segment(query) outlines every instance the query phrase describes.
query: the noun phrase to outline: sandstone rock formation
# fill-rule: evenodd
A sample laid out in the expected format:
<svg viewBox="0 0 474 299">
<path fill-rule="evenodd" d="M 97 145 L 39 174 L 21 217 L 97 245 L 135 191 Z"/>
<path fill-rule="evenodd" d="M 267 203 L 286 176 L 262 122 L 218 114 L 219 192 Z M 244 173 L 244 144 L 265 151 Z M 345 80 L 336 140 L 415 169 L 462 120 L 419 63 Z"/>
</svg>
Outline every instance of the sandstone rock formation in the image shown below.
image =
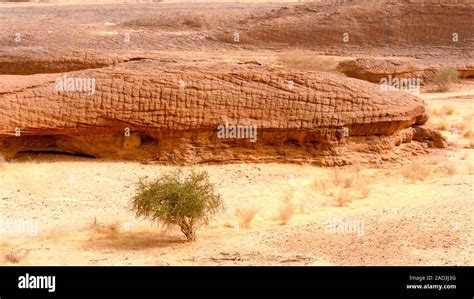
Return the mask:
<svg viewBox="0 0 474 299">
<path fill-rule="evenodd" d="M 1 87 L 0 92 L 0 151 L 8 158 L 27 151 L 46 151 L 63 152 L 108 158 L 156 160 L 173 163 L 229 162 L 250 160 L 263 161 L 305 161 L 323 164 L 343 163 L 334 158 L 353 143 L 370 140 L 369 147 L 373 150 L 387 150 L 398 144 L 411 141 L 425 120 L 423 101 L 406 93 L 380 91 L 376 85 L 325 73 L 291 71 L 248 66 L 227 67 L 199 64 L 192 66 L 173 64 L 162 66 L 152 61 L 139 61 L 113 67 L 68 73 L 69 78 L 91 78 L 95 80 L 95 90 L 93 94 L 75 91 L 57 91 L 56 81 L 61 75 L 49 75 L 28 85 Z M 233 125 L 257 125 L 257 143 L 243 138 L 219 139 L 217 133 L 218 126 L 227 123 Z M 443 138 L 435 134 L 425 134 L 418 140 L 427 141 L 433 146 L 443 146 Z"/>
<path fill-rule="evenodd" d="M 441 65 L 463 65 L 467 77 L 472 76 L 473 19 L 474 5 L 468 1 L 440 4 L 429 1 L 390 1 L 360 0 L 341 3 L 263 4 L 248 6 L 237 4 L 190 4 L 178 10 L 172 5 L 63 6 L 60 10 L 43 7 L 12 7 L 0 9 L 0 153 L 10 159 L 28 152 L 60 152 L 104 158 L 133 159 L 171 163 L 190 163 L 248 161 L 277 161 L 312 162 L 327 165 L 350 163 L 361 152 L 367 161 L 373 152 L 378 158 L 383 153 L 422 151 L 429 147 L 445 146 L 444 138 L 439 133 L 422 127 L 426 119 L 424 102 L 408 93 L 382 91 L 378 85 L 337 75 L 271 67 L 252 56 L 275 50 L 296 48 L 311 49 L 315 53 L 349 55 L 356 58 L 365 55 L 381 56 L 380 60 L 354 60 L 342 65 L 346 74 L 373 82 L 386 73 L 426 75 L 426 71 Z M 217 127 L 224 124 L 257 126 L 258 137 L 255 143 L 246 138 L 218 138 Z M 63 91 L 56 89 L 56 80 L 64 76 L 94 81 L 93 93 L 89 94 L 83 90 Z M 459 34 L 459 41 L 453 44 L 452 35 Z M 239 55 L 249 59 L 237 63 Z M 349 34 L 347 42 L 343 40 L 345 32 Z"/>
<path fill-rule="evenodd" d="M 427 62 L 446 66 L 461 65 L 474 59 L 474 5 L 471 0 L 448 1 L 416 0 L 350 0 L 344 1 L 323 1 L 319 3 L 293 4 L 225 5 L 216 3 L 211 6 L 190 3 L 186 4 L 187 9 L 177 9 L 171 4 L 163 5 L 159 3 L 133 6 L 128 5 L 66 6 L 54 10 L 47 6 L 35 7 L 9 7 L 0 9 L 1 26 L 0 37 L 0 74 L 29 74 L 63 72 L 102 67 L 134 59 L 146 58 L 163 59 L 163 51 L 185 52 L 190 51 L 206 52 L 235 51 L 265 49 L 286 49 L 290 47 L 309 49 L 321 54 L 329 54 L 363 56 L 390 56 L 420 58 Z M 347 42 L 343 40 L 345 32 L 349 35 Z M 234 39 L 237 32 L 239 36 L 238 42 Z M 454 43 L 453 34 L 459 39 Z M 128 34 L 129 42 L 124 40 Z M 472 62 L 465 65 L 472 67 Z"/>
<path fill-rule="evenodd" d="M 427 63 L 422 60 L 402 58 L 358 58 L 358 59 L 342 61 L 338 66 L 338 70 L 350 77 L 356 78 L 376 83 L 380 83 L 381 79 L 391 76 L 394 78 L 420 78 L 421 84 L 432 83 L 438 72 L 445 64 Z M 474 78 L 474 58 L 473 61 L 461 64 L 457 62 L 446 64 L 458 70 L 459 78 Z"/>
<path fill-rule="evenodd" d="M 235 44 L 232 33 L 237 32 L 241 35 L 239 43 L 264 47 L 275 47 L 291 45 L 302 47 L 310 47 L 334 53 L 363 53 L 367 55 L 377 54 L 385 56 L 392 55 L 401 56 L 446 58 L 446 53 L 453 57 L 474 58 L 473 48 L 474 44 L 474 3 L 468 0 L 452 1 L 410 0 L 350 0 L 348 1 L 324 1 L 297 6 L 286 7 L 268 12 L 255 15 L 237 24 L 228 24 L 228 30 L 223 29 L 214 34 L 217 40 Z"/>
</svg>

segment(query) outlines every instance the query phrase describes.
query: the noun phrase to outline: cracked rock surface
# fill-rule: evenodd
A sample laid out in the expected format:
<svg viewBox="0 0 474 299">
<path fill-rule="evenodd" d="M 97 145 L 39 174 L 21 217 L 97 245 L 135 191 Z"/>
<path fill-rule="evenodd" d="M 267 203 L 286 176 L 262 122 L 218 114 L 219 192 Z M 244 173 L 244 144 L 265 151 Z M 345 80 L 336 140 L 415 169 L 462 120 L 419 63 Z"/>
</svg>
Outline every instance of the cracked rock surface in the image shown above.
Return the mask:
<svg viewBox="0 0 474 299">
<path fill-rule="evenodd" d="M 176 15 L 172 5 L 63 6 L 61 10 L 52 10 L 47 7 L 1 7 L 0 12 L 2 19 L 0 38 L 0 153 L 9 159 L 26 152 L 59 152 L 105 158 L 156 161 L 164 163 L 206 163 L 244 161 L 267 162 L 271 161 L 312 162 L 325 165 L 346 164 L 357 158 L 353 154 L 385 153 L 414 141 L 416 151 L 424 151 L 428 148 L 445 146 L 445 139 L 438 132 L 422 127 L 427 119 L 424 101 L 408 93 L 382 91 L 378 85 L 334 74 L 265 65 L 261 63 L 223 63 L 224 53 L 248 53 L 258 48 L 272 51 L 293 45 L 303 48 L 316 47 L 322 53 L 330 51 L 358 54 L 362 49 L 379 54 L 387 43 L 409 56 L 444 57 L 446 52 L 458 53 L 460 58 L 473 57 L 465 49 L 472 41 L 472 19 L 466 18 L 466 11 L 472 10 L 471 4 L 450 5 L 455 21 L 432 28 L 455 28 L 462 20 L 466 26 L 462 28 L 463 42 L 455 47 L 445 46 L 441 39 L 430 39 L 430 48 L 442 51 L 418 52 L 424 43 L 415 36 L 398 34 L 396 30 L 415 28 L 418 24 L 410 22 L 384 30 L 386 40 L 368 33 L 385 14 L 372 16 L 373 11 L 383 10 L 387 2 L 367 6 L 367 0 L 336 7 L 331 5 L 311 4 L 299 5 L 261 4 L 244 7 L 239 4 L 212 4 L 182 8 Z M 219 138 L 218 127 L 227 124 L 238 126 L 257 126 L 256 142 L 243 138 Z M 408 13 L 407 20 L 416 21 L 418 9 L 408 12 L 404 1 L 395 1 L 396 14 Z M 342 47 L 339 37 L 345 28 L 357 29 L 351 38 L 354 42 Z M 435 14 L 446 12 L 435 5 L 428 5 L 427 11 Z M 65 90 L 57 89 L 60 78 L 72 84 Z M 228 41 L 236 30 L 242 39 L 237 44 Z"/>
</svg>

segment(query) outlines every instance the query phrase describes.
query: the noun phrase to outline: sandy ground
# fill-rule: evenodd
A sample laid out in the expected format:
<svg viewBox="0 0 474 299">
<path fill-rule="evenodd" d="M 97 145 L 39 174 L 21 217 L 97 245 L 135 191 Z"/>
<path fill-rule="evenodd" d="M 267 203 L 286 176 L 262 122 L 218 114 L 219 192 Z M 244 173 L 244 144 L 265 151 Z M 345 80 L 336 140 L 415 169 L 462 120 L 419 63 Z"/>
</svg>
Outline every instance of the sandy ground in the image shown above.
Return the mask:
<svg viewBox="0 0 474 299">
<path fill-rule="evenodd" d="M 338 170 L 307 165 L 263 164 L 208 165 L 194 168 L 206 169 L 225 201 L 225 210 L 216 216 L 208 227 L 200 228 L 197 242 L 187 243 L 175 227 L 165 230 L 145 220 L 136 219 L 128 207 L 138 178 L 145 176 L 155 177 L 176 167 L 101 161 L 75 157 L 49 156 L 24 157 L 10 163 L 0 163 L 0 263 L 8 265 L 283 265 L 474 265 L 474 179 L 474 161 L 472 128 L 474 85 L 473 80 L 464 82 L 450 93 L 421 93 L 432 112 L 430 123 L 434 128 L 446 121 L 447 127 L 441 128 L 453 146 L 447 149 L 433 151 L 429 156 L 414 157 L 411 164 L 401 165 L 392 163 L 373 168 L 362 168 L 356 165 L 342 168 Z M 240 228 L 238 209 L 244 214 L 258 210 L 249 228 Z M 287 223 L 283 225 L 280 211 L 285 207 L 293 213 Z M 426 172 L 425 176 L 416 181 L 416 174 Z"/>
</svg>

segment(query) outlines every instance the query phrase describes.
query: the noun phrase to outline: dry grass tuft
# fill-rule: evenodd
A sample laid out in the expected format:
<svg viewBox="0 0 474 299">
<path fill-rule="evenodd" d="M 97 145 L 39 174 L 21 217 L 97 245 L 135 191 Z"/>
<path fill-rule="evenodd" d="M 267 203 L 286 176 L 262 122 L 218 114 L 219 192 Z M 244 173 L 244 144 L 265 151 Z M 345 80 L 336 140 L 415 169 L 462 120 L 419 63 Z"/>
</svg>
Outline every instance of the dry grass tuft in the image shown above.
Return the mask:
<svg viewBox="0 0 474 299">
<path fill-rule="evenodd" d="M 443 114 L 441 110 L 437 108 L 432 108 L 429 110 L 430 116 L 442 116 Z"/>
<path fill-rule="evenodd" d="M 404 178 L 409 179 L 409 181 L 413 183 L 419 180 L 419 181 L 423 181 L 429 176 L 430 172 L 430 171 L 429 167 L 425 166 L 425 165 L 418 162 L 408 165 L 404 166 L 401 170 L 401 173 Z"/>
<path fill-rule="evenodd" d="M 223 227 L 228 228 L 234 228 L 234 225 L 230 222 L 225 222 L 223 225 Z"/>
<path fill-rule="evenodd" d="M 340 186 L 344 184 L 345 178 L 342 172 L 339 168 L 335 168 L 333 173 L 334 177 L 334 184 Z"/>
<path fill-rule="evenodd" d="M 471 139 L 469 142 L 469 146 L 470 148 L 474 148 L 474 139 Z"/>
<path fill-rule="evenodd" d="M 94 237 L 96 239 L 116 239 L 119 237 L 120 233 L 120 226 L 118 223 L 106 224 L 98 224 L 96 220 L 95 221 L 91 227 L 93 231 Z"/>
<path fill-rule="evenodd" d="M 431 108 L 430 111 L 430 116 L 441 118 L 448 116 L 454 115 L 456 111 L 455 107 L 451 105 L 444 105 L 441 107 L 435 108 Z"/>
<path fill-rule="evenodd" d="M 344 187 L 345 188 L 352 188 L 354 185 L 357 176 L 357 172 L 356 174 L 344 174 L 340 169 L 336 168 L 334 171 L 334 181 L 335 185 Z"/>
<path fill-rule="evenodd" d="M 350 169 L 344 168 L 345 169 L 335 168 L 333 171 L 333 182 L 329 183 L 322 179 L 315 180 L 314 187 L 324 191 L 324 194 L 333 197 L 337 206 L 344 206 L 352 202 L 358 196 L 354 196 L 352 189 L 361 192 L 362 198 L 366 198 L 370 195 L 370 190 L 367 186 L 368 184 L 367 179 L 360 175 L 362 168 L 360 165 L 354 165 L 354 167 Z M 336 189 L 329 192 L 329 184 Z"/>
<path fill-rule="evenodd" d="M 464 138 L 468 138 L 469 139 L 474 138 L 474 131 L 471 129 L 469 129 L 465 131 L 463 135 Z"/>
<path fill-rule="evenodd" d="M 443 113 L 446 115 L 453 115 L 455 111 L 455 108 L 451 105 L 444 105 L 442 109 Z"/>
<path fill-rule="evenodd" d="M 239 228 L 247 229 L 250 228 L 251 223 L 256 215 L 258 211 L 258 209 L 254 207 L 248 207 L 244 208 L 240 208 L 236 209 L 236 216 L 238 217 L 239 223 Z"/>
<path fill-rule="evenodd" d="M 452 128 L 458 129 L 457 130 L 460 132 L 466 130 L 466 129 L 468 126 L 469 125 L 465 122 L 458 122 L 454 124 L 453 123 Z"/>
<path fill-rule="evenodd" d="M 0 156 L 0 171 L 5 170 L 6 166 L 6 162 L 5 158 L 1 155 Z"/>
<path fill-rule="evenodd" d="M 354 163 L 352 168 L 355 173 L 355 174 L 358 178 L 360 172 L 364 169 L 364 168 L 361 163 L 355 162 L 357 163 Z"/>
<path fill-rule="evenodd" d="M 279 220 L 281 220 L 281 225 L 286 225 L 288 222 L 293 216 L 297 208 L 290 197 L 285 197 L 283 200 L 283 204 L 280 208 L 279 213 Z"/>
<path fill-rule="evenodd" d="M 29 250 L 25 249 L 15 249 L 12 248 L 5 254 L 4 259 L 5 261 L 13 264 L 17 264 L 21 262 L 21 261 L 25 259 L 29 252 Z"/>
<path fill-rule="evenodd" d="M 458 170 L 457 165 L 453 162 L 447 162 L 443 164 L 443 168 L 447 173 L 449 176 L 453 176 L 453 175 L 457 174 Z"/>
<path fill-rule="evenodd" d="M 355 180 L 356 176 L 357 175 L 349 175 L 344 178 L 344 182 L 343 187 L 346 188 L 352 188 L 354 185 Z"/>
<path fill-rule="evenodd" d="M 328 194 L 329 184 L 328 180 L 327 180 L 323 178 L 319 178 L 315 180 L 313 185 L 316 190 L 318 190 L 322 191 L 323 194 L 326 195 Z"/>
<path fill-rule="evenodd" d="M 369 197 L 370 191 L 370 189 L 364 186 L 364 188 L 363 186 L 360 190 L 362 197 L 363 198 L 365 199 Z"/>
<path fill-rule="evenodd" d="M 348 190 L 340 190 L 338 195 L 336 199 L 338 207 L 339 206 L 345 206 L 349 204 L 353 201 L 354 198 L 353 198 Z"/>
<path fill-rule="evenodd" d="M 443 67 L 445 68 L 440 69 L 438 73 L 436 75 L 434 79 L 434 81 L 437 86 L 437 90 L 443 92 L 447 91 L 451 89 L 453 84 L 457 83 L 459 80 L 459 73 L 456 69 L 448 67 Z"/>
<path fill-rule="evenodd" d="M 440 130 L 442 130 L 446 131 L 450 129 L 450 125 L 447 121 L 443 119 L 444 120 L 442 120 L 437 124 L 437 128 Z"/>
</svg>

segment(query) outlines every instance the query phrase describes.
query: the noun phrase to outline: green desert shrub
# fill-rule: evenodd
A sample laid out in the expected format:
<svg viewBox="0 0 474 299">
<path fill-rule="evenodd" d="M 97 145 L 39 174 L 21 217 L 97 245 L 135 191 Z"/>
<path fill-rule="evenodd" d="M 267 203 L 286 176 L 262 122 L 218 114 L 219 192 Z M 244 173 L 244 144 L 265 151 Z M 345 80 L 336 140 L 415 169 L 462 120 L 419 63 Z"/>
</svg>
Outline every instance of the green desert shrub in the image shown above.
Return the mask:
<svg viewBox="0 0 474 299">
<path fill-rule="evenodd" d="M 180 227 L 181 231 L 186 237 L 188 241 L 194 241 L 196 238 L 196 231 L 199 226 L 208 224 L 211 217 L 223 207 L 223 202 L 220 195 L 214 191 L 214 185 L 210 183 L 207 171 L 192 171 L 186 178 L 181 170 L 165 173 L 157 179 L 152 181 L 148 181 L 143 178 L 139 181 L 137 191 L 131 202 L 131 207 L 137 217 L 141 217 L 155 221 L 165 225 L 176 225 Z"/>
<path fill-rule="evenodd" d="M 447 91 L 451 88 L 454 83 L 458 82 L 459 78 L 459 74 L 457 70 L 453 68 L 447 67 L 443 67 L 445 68 L 441 68 L 435 77 L 435 84 L 436 84 L 439 91 Z"/>
</svg>

